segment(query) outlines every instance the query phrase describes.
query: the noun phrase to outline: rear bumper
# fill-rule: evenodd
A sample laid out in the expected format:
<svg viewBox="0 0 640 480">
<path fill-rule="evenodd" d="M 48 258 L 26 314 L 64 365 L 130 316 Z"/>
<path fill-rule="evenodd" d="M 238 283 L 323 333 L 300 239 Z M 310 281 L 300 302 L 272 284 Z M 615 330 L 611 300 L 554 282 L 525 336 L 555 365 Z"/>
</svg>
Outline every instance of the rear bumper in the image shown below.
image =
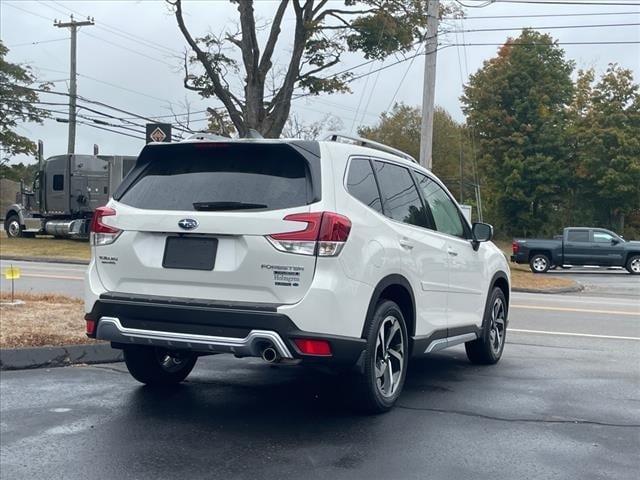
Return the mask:
<svg viewBox="0 0 640 480">
<path fill-rule="evenodd" d="M 517 254 L 513 255 L 513 253 L 510 257 L 510 261 L 513 263 L 524 264 L 524 263 L 528 263 L 528 259 L 525 255 L 521 254 Z"/>
<path fill-rule="evenodd" d="M 159 346 L 205 353 L 233 353 L 239 356 L 258 356 L 265 343 L 271 343 L 283 358 L 296 359 L 317 363 L 356 364 L 367 343 L 363 339 L 306 332 L 299 329 L 289 317 L 277 311 L 278 305 L 266 304 L 252 304 L 241 302 L 226 303 L 163 297 L 109 293 L 101 295 L 86 318 L 96 322 L 95 338 L 110 341 L 116 347 L 134 344 Z M 295 338 L 318 339 L 328 340 L 333 355 L 325 357 L 305 355 L 298 350 L 294 342 Z"/>
</svg>

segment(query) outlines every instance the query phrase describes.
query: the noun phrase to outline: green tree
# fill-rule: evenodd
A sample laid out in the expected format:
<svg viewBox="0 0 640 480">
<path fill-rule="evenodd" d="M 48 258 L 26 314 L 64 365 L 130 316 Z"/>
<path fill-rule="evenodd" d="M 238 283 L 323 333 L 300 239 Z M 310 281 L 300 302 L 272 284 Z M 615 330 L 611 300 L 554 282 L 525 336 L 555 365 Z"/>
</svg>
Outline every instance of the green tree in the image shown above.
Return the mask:
<svg viewBox="0 0 640 480">
<path fill-rule="evenodd" d="M 17 133 L 16 128 L 19 123 L 28 122 L 42 123 L 44 118 L 49 117 L 46 112 L 37 108 L 35 103 L 39 100 L 37 92 L 24 88 L 32 86 L 36 80 L 29 67 L 11 63 L 6 60 L 6 56 L 9 51 L 0 40 L 0 145 L 2 149 L 2 156 L 0 162 L 6 163 L 10 157 L 19 154 L 27 154 L 34 155 L 38 149 L 36 143 L 28 138 Z M 46 88 L 46 84 L 39 86 Z"/>
<path fill-rule="evenodd" d="M 16 181 L 23 181 L 27 186 L 31 186 L 35 174 L 38 168 L 38 163 L 25 164 L 21 162 L 11 165 L 4 163 L 0 165 L 0 178 L 5 178 Z"/>
<path fill-rule="evenodd" d="M 570 77 L 573 70 L 573 63 L 565 59 L 564 52 L 550 36 L 526 28 L 517 39 L 510 38 L 499 50 L 497 56 L 485 62 L 482 68 L 471 77 L 461 99 L 468 122 L 479 139 L 480 161 L 487 188 L 483 195 L 489 208 L 489 218 L 503 233 L 525 235 L 552 233 L 560 227 L 557 212 L 563 208 L 571 167 L 569 150 L 566 142 L 567 106 L 572 101 L 573 85 Z"/>
<path fill-rule="evenodd" d="M 460 160 L 462 154 L 463 166 L 463 179 L 465 183 L 463 202 L 473 198 L 473 193 L 468 191 L 474 177 L 472 167 L 470 142 L 468 132 L 465 126 L 455 121 L 445 109 L 437 106 L 434 113 L 433 158 L 433 171 L 445 182 L 452 192 L 460 201 Z M 422 120 L 420 108 L 407 105 L 403 103 L 396 103 L 390 112 L 383 112 L 380 116 L 378 123 L 373 126 L 361 126 L 358 130 L 358 134 L 366 138 L 383 143 L 406 152 L 415 158 L 419 158 L 421 121 Z"/>
<path fill-rule="evenodd" d="M 571 109 L 571 142 L 574 152 L 576 165 L 574 190 L 576 202 L 582 208 L 574 210 L 588 213 L 593 223 L 620 231 L 624 230 L 626 216 L 640 209 L 640 87 L 634 80 L 632 71 L 611 63 L 600 79 L 596 83 L 594 70 L 580 71 L 576 84 L 576 93 Z"/>
<path fill-rule="evenodd" d="M 408 52 L 430 32 L 426 32 L 426 2 L 422 0 L 343 0 L 343 5 L 325 0 L 281 0 L 276 4 L 274 16 L 263 25 L 256 21 L 253 0 L 234 0 L 238 13 L 238 25 L 229 21 L 229 28 L 219 35 L 209 33 L 201 37 L 194 36 L 185 22 L 184 6 L 182 0 L 167 0 L 173 10 L 179 28 L 190 48 L 191 54 L 184 59 L 184 86 L 206 98 L 215 97 L 221 101 L 228 116 L 240 136 L 246 136 L 249 129 L 254 129 L 268 137 L 279 137 L 289 117 L 292 97 L 296 91 L 313 95 L 349 91 L 348 82 L 352 75 L 348 72 L 330 74 L 331 68 L 339 65 L 344 53 L 358 52 L 368 59 L 383 59 L 392 54 Z M 288 12 L 293 13 L 294 28 L 292 38 L 280 39 L 283 20 Z M 286 61 L 280 61 L 274 53 L 279 42 L 288 50 Z M 454 7 L 441 7 L 441 13 L 450 12 Z M 262 42 L 258 40 L 263 32 L 266 41 Z M 217 4 L 211 8 L 219 9 Z"/>
</svg>

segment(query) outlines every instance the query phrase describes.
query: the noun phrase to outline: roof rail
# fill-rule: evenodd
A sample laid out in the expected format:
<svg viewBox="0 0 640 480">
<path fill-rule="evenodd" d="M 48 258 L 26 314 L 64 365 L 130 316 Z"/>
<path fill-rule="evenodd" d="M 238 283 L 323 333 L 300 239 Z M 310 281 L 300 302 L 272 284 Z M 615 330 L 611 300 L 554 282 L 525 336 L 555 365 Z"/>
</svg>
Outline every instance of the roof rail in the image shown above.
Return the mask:
<svg viewBox="0 0 640 480">
<path fill-rule="evenodd" d="M 341 142 L 341 139 L 346 140 L 358 145 L 374 149 L 398 156 L 417 164 L 418 163 L 416 159 L 410 155 L 400 150 L 381 143 L 357 136 L 353 136 L 340 133 L 331 133 L 324 139 L 328 141 Z M 348 143 L 347 141 L 342 143 Z"/>
</svg>

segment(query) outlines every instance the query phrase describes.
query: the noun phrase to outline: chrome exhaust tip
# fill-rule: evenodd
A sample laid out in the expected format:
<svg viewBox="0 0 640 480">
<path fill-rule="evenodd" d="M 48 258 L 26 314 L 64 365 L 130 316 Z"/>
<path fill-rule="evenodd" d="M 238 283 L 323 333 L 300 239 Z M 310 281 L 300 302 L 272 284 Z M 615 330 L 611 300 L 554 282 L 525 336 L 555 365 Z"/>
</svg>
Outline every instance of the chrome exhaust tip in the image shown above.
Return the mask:
<svg viewBox="0 0 640 480">
<path fill-rule="evenodd" d="M 261 356 L 264 361 L 268 363 L 273 363 L 279 360 L 279 355 L 277 351 L 272 346 L 268 346 L 262 350 Z"/>
</svg>

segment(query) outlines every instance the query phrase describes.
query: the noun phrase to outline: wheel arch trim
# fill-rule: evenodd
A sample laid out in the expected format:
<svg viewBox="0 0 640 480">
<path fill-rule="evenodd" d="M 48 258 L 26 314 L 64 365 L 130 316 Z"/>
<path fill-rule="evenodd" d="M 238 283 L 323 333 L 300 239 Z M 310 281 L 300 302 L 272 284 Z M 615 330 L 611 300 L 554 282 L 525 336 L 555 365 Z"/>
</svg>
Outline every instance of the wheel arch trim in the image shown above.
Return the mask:
<svg viewBox="0 0 640 480">
<path fill-rule="evenodd" d="M 497 284 L 505 283 L 507 288 L 502 292 L 505 294 L 507 318 L 506 320 L 508 324 L 508 315 L 510 308 L 511 285 L 508 276 L 505 271 L 499 270 L 493 276 L 489 284 L 489 288 L 487 294 L 484 313 L 482 321 L 482 328 L 484 328 L 486 318 L 492 293 L 496 286 L 501 287 Z"/>
<path fill-rule="evenodd" d="M 7 209 L 5 216 L 5 221 L 10 216 L 14 214 L 17 215 L 21 226 L 24 226 L 24 218 L 23 207 L 18 204 L 11 204 Z"/>
<path fill-rule="evenodd" d="M 390 274 L 380 280 L 374 289 L 367 310 L 365 320 L 361 334 L 361 338 L 364 338 L 367 321 L 367 319 L 371 318 L 384 290 L 391 286 L 398 285 L 408 292 L 411 302 L 412 316 L 413 318 L 405 320 L 410 321 L 410 325 L 407 326 L 409 331 L 407 332 L 409 339 L 415 335 L 416 321 L 416 311 L 415 296 L 409 281 L 402 275 L 398 274 Z"/>
</svg>

